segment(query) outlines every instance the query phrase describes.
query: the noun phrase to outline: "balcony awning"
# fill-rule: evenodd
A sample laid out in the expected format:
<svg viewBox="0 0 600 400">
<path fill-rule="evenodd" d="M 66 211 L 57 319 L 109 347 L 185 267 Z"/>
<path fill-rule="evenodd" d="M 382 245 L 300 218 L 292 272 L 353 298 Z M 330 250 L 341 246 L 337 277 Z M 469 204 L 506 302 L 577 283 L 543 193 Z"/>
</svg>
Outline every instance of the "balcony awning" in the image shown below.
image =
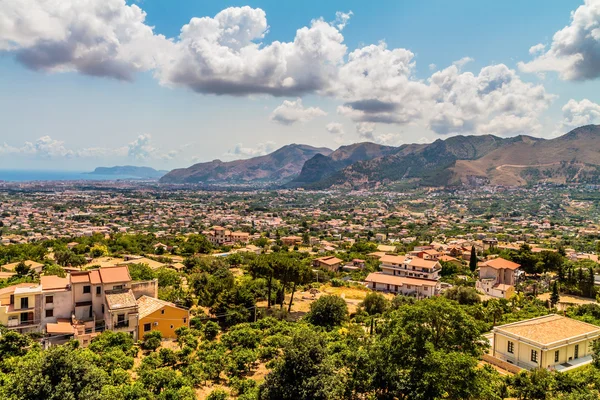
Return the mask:
<svg viewBox="0 0 600 400">
<path fill-rule="evenodd" d="M 46 329 L 48 334 L 74 334 L 75 331 L 74 328 L 68 320 L 66 321 L 59 321 L 56 323 L 49 323 L 46 325 Z"/>
</svg>

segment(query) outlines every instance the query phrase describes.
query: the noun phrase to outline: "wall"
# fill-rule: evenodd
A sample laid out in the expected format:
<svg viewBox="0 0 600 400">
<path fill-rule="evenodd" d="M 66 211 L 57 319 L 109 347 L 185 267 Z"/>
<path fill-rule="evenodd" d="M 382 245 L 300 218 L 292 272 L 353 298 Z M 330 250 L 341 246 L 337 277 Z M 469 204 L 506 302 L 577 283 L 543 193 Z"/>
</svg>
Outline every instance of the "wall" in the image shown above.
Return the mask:
<svg viewBox="0 0 600 400">
<path fill-rule="evenodd" d="M 136 300 L 145 295 L 154 298 L 158 298 L 158 281 L 159 280 L 155 279 L 150 281 L 132 282 L 131 287 L 133 293 Z"/>
<path fill-rule="evenodd" d="M 71 291 L 63 291 L 44 293 L 42 301 L 41 320 L 42 318 L 42 329 L 44 329 L 47 323 L 55 323 L 58 318 L 69 318 L 70 320 L 74 307 Z M 45 318 L 45 310 L 52 309 L 53 311 L 53 317 Z M 46 296 L 53 296 L 53 300 L 52 304 L 46 304 Z"/>
<path fill-rule="evenodd" d="M 151 323 L 151 330 L 159 330 L 164 338 L 176 338 L 175 330 L 182 326 L 189 326 L 189 311 L 169 306 L 165 306 L 160 310 L 158 310 L 140 319 L 139 324 L 139 331 L 138 338 L 143 339 L 144 333 L 144 324 Z M 155 327 L 155 322 L 159 324 Z M 164 309 L 164 314 L 161 313 Z"/>
</svg>

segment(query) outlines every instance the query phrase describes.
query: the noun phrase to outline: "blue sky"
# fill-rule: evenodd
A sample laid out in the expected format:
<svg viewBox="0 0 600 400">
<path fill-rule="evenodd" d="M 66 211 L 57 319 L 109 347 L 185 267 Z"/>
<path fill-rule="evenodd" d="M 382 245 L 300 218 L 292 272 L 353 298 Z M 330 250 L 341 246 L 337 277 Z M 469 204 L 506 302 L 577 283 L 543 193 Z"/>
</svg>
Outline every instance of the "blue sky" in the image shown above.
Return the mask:
<svg viewBox="0 0 600 400">
<path fill-rule="evenodd" d="M 437 1 L 246 1 L 148 0 L 126 3 L 122 0 L 67 2 L 64 13 L 46 8 L 41 0 L 8 0 L 0 10 L 0 168 L 86 170 L 100 165 L 133 164 L 168 169 L 216 159 L 228 160 L 263 154 L 291 142 L 331 147 L 367 140 L 390 145 L 432 140 L 458 134 L 532 135 L 551 138 L 580 124 L 600 122 L 600 68 L 594 60 L 600 60 L 600 6 L 600 1 L 529 1 L 525 2 Z M 181 29 L 195 17 L 208 17 L 193 23 L 181 37 Z M 108 6 L 118 18 L 102 17 Z M 11 24 L 16 16 L 22 17 L 21 27 Z"/>
</svg>

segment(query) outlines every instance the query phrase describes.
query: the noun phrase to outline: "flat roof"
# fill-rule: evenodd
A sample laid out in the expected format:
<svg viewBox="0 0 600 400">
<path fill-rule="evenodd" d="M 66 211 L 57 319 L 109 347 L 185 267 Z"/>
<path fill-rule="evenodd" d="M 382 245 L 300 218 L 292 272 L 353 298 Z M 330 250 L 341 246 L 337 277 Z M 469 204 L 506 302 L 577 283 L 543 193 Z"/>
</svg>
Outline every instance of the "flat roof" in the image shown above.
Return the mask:
<svg viewBox="0 0 600 400">
<path fill-rule="evenodd" d="M 509 334 L 546 346 L 555 343 L 581 336 L 592 334 L 600 334 L 600 327 L 570 318 L 554 314 L 548 315 L 518 322 L 499 326 L 494 328 L 494 332 Z"/>
<path fill-rule="evenodd" d="M 374 272 L 369 274 L 365 279 L 366 282 L 372 282 L 386 284 L 396 285 L 401 286 L 405 285 L 424 286 L 437 286 L 437 281 L 422 279 L 406 277 L 397 276 Z"/>
</svg>

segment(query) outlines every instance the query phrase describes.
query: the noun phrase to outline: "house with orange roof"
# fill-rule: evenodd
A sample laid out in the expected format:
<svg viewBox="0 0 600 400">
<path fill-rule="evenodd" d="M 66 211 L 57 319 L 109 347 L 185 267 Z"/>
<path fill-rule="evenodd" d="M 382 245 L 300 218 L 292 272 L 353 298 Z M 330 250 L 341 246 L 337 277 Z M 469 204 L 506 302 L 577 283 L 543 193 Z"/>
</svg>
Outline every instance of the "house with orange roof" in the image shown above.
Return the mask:
<svg viewBox="0 0 600 400">
<path fill-rule="evenodd" d="M 313 266 L 317 268 L 321 268 L 326 269 L 333 272 L 338 271 L 344 261 L 334 256 L 326 256 L 322 257 L 313 260 Z"/>
<path fill-rule="evenodd" d="M 139 312 L 138 338 L 142 339 L 145 334 L 151 331 L 156 330 L 161 332 L 163 338 L 175 338 L 177 329 L 183 326 L 189 326 L 189 311 L 170 302 L 148 296 L 141 296 L 137 301 Z"/>
<path fill-rule="evenodd" d="M 381 265 L 380 264 L 381 272 L 370 273 L 365 280 L 368 286 L 374 290 L 414 296 L 418 298 L 430 297 L 439 294 L 441 287 L 439 275 L 441 270 L 441 266 L 439 262 L 435 260 L 426 260 L 418 257 L 387 255 L 380 257 Z"/>
<path fill-rule="evenodd" d="M 492 297 L 509 299 L 514 293 L 515 289 L 515 285 L 520 274 L 520 265 L 500 257 L 492 259 L 479 264 L 479 277 L 476 283 L 476 289 L 480 292 Z"/>
</svg>

